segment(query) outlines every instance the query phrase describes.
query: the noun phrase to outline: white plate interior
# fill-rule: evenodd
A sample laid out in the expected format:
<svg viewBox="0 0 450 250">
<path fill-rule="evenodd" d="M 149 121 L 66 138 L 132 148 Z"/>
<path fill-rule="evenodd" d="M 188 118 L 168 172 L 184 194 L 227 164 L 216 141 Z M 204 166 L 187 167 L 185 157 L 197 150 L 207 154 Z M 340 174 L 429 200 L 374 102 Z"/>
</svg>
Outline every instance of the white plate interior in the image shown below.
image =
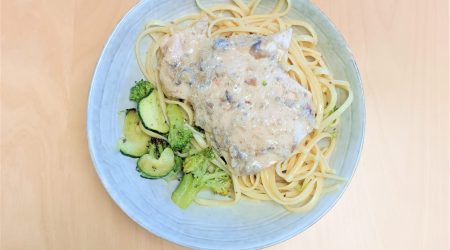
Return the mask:
<svg viewBox="0 0 450 250">
<path fill-rule="evenodd" d="M 102 182 L 111 196 L 124 212 L 140 225 L 157 235 L 178 244 L 198 249 L 249 249 L 272 245 L 300 233 L 316 221 L 333 206 L 347 186 L 348 181 L 336 192 L 323 196 L 316 208 L 307 214 L 290 213 L 280 206 L 273 203 L 243 200 L 234 206 L 210 207 L 194 205 L 183 211 L 171 202 L 170 197 L 177 184 L 176 182 L 167 183 L 162 180 L 148 180 L 140 178 L 135 169 L 136 160 L 121 155 L 116 148 L 117 139 L 121 137 L 121 131 L 123 119 L 123 110 L 135 106 L 128 99 L 128 92 L 134 81 L 143 78 L 134 55 L 134 43 L 137 36 L 149 20 L 158 19 L 168 21 L 188 13 L 198 12 L 195 2 L 186 0 L 160 1 L 141 1 L 125 16 L 116 28 L 105 47 L 97 66 L 94 76 L 89 97 L 87 125 L 90 149 L 93 161 Z M 350 110 L 345 113 L 340 125 L 337 146 L 330 163 L 341 176 L 350 180 L 356 167 L 360 152 L 364 133 L 364 107 L 361 83 L 355 62 L 344 40 L 325 16 L 308 1 L 292 1 L 293 6 L 288 16 L 311 23 L 319 35 L 319 47 L 335 78 L 349 81 L 355 94 L 355 98 Z M 269 9 L 271 4 L 263 1 L 263 7 Z M 222 1 L 208 1 L 207 5 Z"/>
</svg>

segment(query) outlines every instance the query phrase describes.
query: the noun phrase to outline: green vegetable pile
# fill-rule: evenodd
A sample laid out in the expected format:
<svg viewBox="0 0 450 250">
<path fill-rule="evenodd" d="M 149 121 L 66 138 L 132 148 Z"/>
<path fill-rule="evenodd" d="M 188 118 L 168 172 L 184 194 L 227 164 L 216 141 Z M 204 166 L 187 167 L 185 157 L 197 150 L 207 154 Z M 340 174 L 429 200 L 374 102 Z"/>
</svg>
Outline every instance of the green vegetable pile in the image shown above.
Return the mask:
<svg viewBox="0 0 450 250">
<path fill-rule="evenodd" d="M 139 80 L 130 90 L 129 99 L 137 104 L 137 108 L 127 109 L 123 131 L 124 137 L 119 140 L 118 146 L 121 153 L 132 158 L 138 158 L 136 169 L 142 178 L 151 179 L 163 179 L 167 181 L 182 180 L 172 195 L 173 202 L 181 208 L 187 208 L 196 198 L 199 192 L 203 190 L 210 190 L 217 194 L 228 195 L 232 186 L 232 182 L 229 174 L 210 162 L 216 157 L 213 148 L 196 149 L 193 145 L 193 132 L 200 133 L 197 129 L 191 127 L 187 124 L 185 111 L 177 104 L 167 104 L 165 111 L 165 116 L 159 101 L 159 97 L 152 83 L 145 80 Z"/>
</svg>

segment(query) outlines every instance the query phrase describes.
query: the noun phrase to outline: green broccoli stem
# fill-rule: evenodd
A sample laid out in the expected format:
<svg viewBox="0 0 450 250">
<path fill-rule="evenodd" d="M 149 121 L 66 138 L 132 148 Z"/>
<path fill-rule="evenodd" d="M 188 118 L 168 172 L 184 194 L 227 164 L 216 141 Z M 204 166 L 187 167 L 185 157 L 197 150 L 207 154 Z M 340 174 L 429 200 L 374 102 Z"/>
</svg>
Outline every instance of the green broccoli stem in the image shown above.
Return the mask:
<svg viewBox="0 0 450 250">
<path fill-rule="evenodd" d="M 203 185 L 191 174 L 185 174 L 182 180 L 176 189 L 172 194 L 172 201 L 176 204 L 181 208 L 185 209 L 186 208 L 193 202 L 197 195 L 203 187 L 205 185 Z"/>
</svg>

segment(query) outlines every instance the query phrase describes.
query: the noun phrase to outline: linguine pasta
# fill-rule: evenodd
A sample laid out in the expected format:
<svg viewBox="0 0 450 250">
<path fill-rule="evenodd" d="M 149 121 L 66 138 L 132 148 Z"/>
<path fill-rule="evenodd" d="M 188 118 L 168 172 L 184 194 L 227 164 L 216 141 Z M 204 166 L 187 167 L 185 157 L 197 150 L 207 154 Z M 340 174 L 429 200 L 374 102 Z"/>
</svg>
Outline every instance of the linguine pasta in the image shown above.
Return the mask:
<svg viewBox="0 0 450 250">
<path fill-rule="evenodd" d="M 140 69 L 148 80 L 155 83 L 164 114 L 166 104 L 177 104 L 187 113 L 189 125 L 194 126 L 194 112 L 189 104 L 184 101 L 169 98 L 163 93 L 159 76 L 159 67 L 162 56 L 160 46 L 163 36 L 173 34 L 189 25 L 196 23 L 206 15 L 209 21 L 209 25 L 207 33 L 208 37 L 229 36 L 241 34 L 250 34 L 269 35 L 292 28 L 294 32 L 287 55 L 282 59 L 281 63 L 286 72 L 301 85 L 312 93 L 312 99 L 315 106 L 317 126 L 296 148 L 289 158 L 264 169 L 260 173 L 244 176 L 233 175 L 226 163 L 218 154 L 212 163 L 228 172 L 232 177 L 234 193 L 231 200 L 209 200 L 197 198 L 196 202 L 203 205 L 233 204 L 239 201 L 242 196 L 251 199 L 273 201 L 292 211 L 299 212 L 305 212 L 314 207 L 323 194 L 337 189 L 339 182 L 346 181 L 337 175 L 329 164 L 328 160 L 336 145 L 336 131 L 341 115 L 351 104 L 353 95 L 348 82 L 334 79 L 317 48 L 318 38 L 312 26 L 303 21 L 290 19 L 286 17 L 291 7 L 291 0 L 279 0 L 270 13 L 262 14 L 254 14 L 262 0 L 252 0 L 246 3 L 240 0 L 235 0 L 229 4 L 222 4 L 207 8 L 195 0 L 202 13 L 183 16 L 169 23 L 158 21 L 150 21 L 136 40 L 135 51 Z M 194 134 L 193 147 L 199 150 L 210 146 L 210 135 L 200 133 L 193 129 Z M 144 40 L 150 38 L 150 42 L 146 50 L 145 57 L 142 57 L 141 47 Z M 342 104 L 338 104 L 338 98 L 341 94 L 345 99 Z M 331 180 L 331 187 L 326 180 Z"/>
</svg>

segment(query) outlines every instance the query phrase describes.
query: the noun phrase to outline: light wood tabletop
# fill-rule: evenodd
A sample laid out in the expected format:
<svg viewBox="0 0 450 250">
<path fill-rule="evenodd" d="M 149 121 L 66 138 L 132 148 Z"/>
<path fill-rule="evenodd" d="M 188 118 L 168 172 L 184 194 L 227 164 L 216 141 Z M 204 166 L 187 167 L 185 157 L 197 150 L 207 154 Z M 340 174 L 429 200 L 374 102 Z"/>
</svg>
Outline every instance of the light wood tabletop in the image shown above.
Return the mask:
<svg viewBox="0 0 450 250">
<path fill-rule="evenodd" d="M 17 0 L 11 1 L 1 0 L 1 139 L 1 234 L 0 249 L 180 249 L 182 248 L 155 236 L 139 226 L 126 216 L 107 194 L 95 172 L 88 150 L 86 134 L 86 113 L 87 97 L 93 71 L 104 44 L 119 19 L 135 4 L 137 0 Z M 449 47 L 448 0 L 333 0 L 313 0 L 330 17 L 347 40 L 355 56 L 363 78 L 366 99 L 367 119 L 365 142 L 358 170 L 348 189 L 336 206 L 316 224 L 302 234 L 270 249 L 449 249 Z"/>
</svg>

